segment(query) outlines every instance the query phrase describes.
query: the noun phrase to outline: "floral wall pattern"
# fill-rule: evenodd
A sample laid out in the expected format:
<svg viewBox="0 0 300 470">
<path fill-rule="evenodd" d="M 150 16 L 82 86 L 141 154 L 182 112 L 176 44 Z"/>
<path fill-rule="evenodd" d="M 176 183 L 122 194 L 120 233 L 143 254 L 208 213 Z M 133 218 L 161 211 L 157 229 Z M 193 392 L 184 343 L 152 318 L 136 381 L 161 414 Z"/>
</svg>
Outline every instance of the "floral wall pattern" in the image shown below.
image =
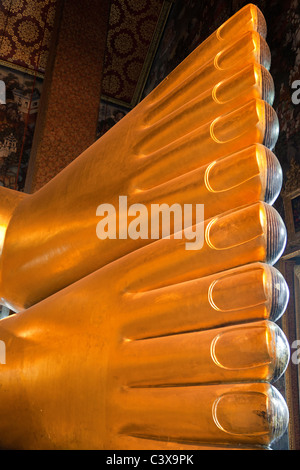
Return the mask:
<svg viewBox="0 0 300 470">
<path fill-rule="evenodd" d="M 103 135 L 110 129 L 129 112 L 128 108 L 124 107 L 120 105 L 115 105 L 105 100 L 101 100 L 99 114 L 97 130 L 97 139 Z"/>
<path fill-rule="evenodd" d="M 100 105 L 97 132 L 97 139 L 110 129 L 120 118 L 125 116 L 140 100 L 154 56 L 172 4 L 172 0 L 112 0 L 108 30 L 102 86 L 102 95 Z"/>
</svg>

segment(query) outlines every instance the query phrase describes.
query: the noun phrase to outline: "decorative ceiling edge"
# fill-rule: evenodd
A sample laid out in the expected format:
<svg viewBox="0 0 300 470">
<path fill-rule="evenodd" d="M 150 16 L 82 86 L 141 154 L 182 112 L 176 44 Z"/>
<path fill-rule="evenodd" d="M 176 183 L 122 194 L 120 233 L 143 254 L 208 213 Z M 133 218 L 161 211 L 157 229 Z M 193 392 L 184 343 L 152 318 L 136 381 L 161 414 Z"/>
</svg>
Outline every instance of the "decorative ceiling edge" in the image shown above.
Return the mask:
<svg viewBox="0 0 300 470">
<path fill-rule="evenodd" d="M 133 97 L 130 103 L 119 100 L 106 95 L 102 95 L 101 98 L 102 99 L 113 104 L 132 109 L 139 103 L 147 81 L 161 38 L 172 6 L 175 0 L 164 0 L 155 30 L 142 68 L 141 73 L 134 92 Z"/>
<path fill-rule="evenodd" d="M 19 71 L 25 73 L 29 75 L 36 76 L 36 77 L 44 79 L 44 74 L 43 74 L 32 69 L 29 69 L 25 67 L 0 59 L 0 65 L 4 66 L 11 69 Z"/>
</svg>

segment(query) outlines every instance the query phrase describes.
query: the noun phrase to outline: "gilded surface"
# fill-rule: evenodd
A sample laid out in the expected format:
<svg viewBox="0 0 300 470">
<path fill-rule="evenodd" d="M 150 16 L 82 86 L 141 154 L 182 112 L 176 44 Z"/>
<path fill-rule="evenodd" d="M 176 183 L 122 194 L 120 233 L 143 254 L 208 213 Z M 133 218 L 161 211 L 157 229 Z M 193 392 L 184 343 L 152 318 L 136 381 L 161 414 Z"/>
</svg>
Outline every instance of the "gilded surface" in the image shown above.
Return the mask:
<svg viewBox="0 0 300 470">
<path fill-rule="evenodd" d="M 140 0 L 136 1 L 126 0 L 113 0 L 111 3 L 111 10 L 108 30 L 106 52 L 102 88 L 102 93 L 106 98 L 116 100 L 132 107 L 137 103 L 139 97 L 142 92 L 144 83 L 147 77 L 145 72 L 149 71 L 164 24 L 170 8 L 170 2 L 162 0 L 152 0 L 148 1 Z"/>
<path fill-rule="evenodd" d="M 39 72 L 44 73 L 47 61 L 52 30 L 54 21 L 56 0 L 46 0 L 41 2 L 22 0 L 2 0 L 0 6 L 0 59 L 16 66 L 21 66 L 27 69 Z"/>
</svg>

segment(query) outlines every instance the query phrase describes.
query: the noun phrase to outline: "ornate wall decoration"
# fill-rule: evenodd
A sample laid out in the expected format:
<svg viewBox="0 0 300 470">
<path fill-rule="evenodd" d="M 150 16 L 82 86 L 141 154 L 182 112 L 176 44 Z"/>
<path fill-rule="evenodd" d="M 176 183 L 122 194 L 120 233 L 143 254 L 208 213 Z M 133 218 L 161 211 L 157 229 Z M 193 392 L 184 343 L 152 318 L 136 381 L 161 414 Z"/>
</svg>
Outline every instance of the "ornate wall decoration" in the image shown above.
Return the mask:
<svg viewBox="0 0 300 470">
<path fill-rule="evenodd" d="M 288 0 L 284 2 L 277 0 L 258 0 L 254 3 L 261 9 L 266 18 L 269 33 L 267 39 L 272 54 L 271 71 L 275 85 L 275 97 L 274 108 L 279 118 L 280 130 L 279 138 L 275 150 L 276 155 L 280 161 L 283 170 L 285 182 L 293 174 L 292 161 L 300 165 L 300 143 L 299 139 L 300 119 L 300 105 L 294 105 L 291 99 L 292 91 L 291 85 L 293 81 L 300 78 L 300 25 L 299 0 Z M 171 10 L 154 60 L 143 93 L 143 98 L 154 88 L 202 41 L 218 27 L 231 15 L 249 2 L 245 0 L 233 0 L 225 2 L 225 0 L 209 0 L 202 2 L 195 0 L 187 0 L 183 2 L 175 0 Z M 282 197 L 279 197 L 275 205 L 281 216 L 285 217 L 284 207 Z"/>
<path fill-rule="evenodd" d="M 18 68 L 24 68 L 30 71 L 34 71 L 44 75 L 47 60 L 52 30 L 54 21 L 56 0 L 45 0 L 41 1 L 27 0 L 2 0 L 0 4 L 0 59 L 2 64 L 9 63 L 11 67 Z"/>
</svg>

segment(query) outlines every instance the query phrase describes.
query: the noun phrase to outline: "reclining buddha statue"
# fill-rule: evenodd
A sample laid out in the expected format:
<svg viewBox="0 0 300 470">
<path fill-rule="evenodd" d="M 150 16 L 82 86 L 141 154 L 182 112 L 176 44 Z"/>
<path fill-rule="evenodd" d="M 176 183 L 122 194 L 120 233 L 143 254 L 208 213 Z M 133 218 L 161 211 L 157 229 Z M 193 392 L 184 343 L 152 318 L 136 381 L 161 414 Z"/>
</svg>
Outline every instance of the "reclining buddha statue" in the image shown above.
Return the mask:
<svg viewBox="0 0 300 470">
<path fill-rule="evenodd" d="M 25 194 L 0 187 L 1 304 L 16 312 L 0 321 L 0 337 L 3 353 L 0 358 L 0 449 L 267 449 L 285 432 L 288 422 L 287 404 L 273 384 L 286 370 L 289 359 L 289 347 L 285 335 L 276 323 L 285 310 L 289 295 L 285 280 L 274 266 L 285 248 L 286 232 L 283 221 L 272 206 L 279 194 L 282 182 L 281 167 L 273 151 L 278 137 L 278 119 L 273 109 L 274 85 L 270 72 L 270 53 L 266 40 L 266 25 L 263 14 L 250 3 L 228 20 L 200 45 L 135 108 L 46 185 L 33 194 Z M 175 219 L 175 210 L 190 210 L 181 225 Z"/>
</svg>

